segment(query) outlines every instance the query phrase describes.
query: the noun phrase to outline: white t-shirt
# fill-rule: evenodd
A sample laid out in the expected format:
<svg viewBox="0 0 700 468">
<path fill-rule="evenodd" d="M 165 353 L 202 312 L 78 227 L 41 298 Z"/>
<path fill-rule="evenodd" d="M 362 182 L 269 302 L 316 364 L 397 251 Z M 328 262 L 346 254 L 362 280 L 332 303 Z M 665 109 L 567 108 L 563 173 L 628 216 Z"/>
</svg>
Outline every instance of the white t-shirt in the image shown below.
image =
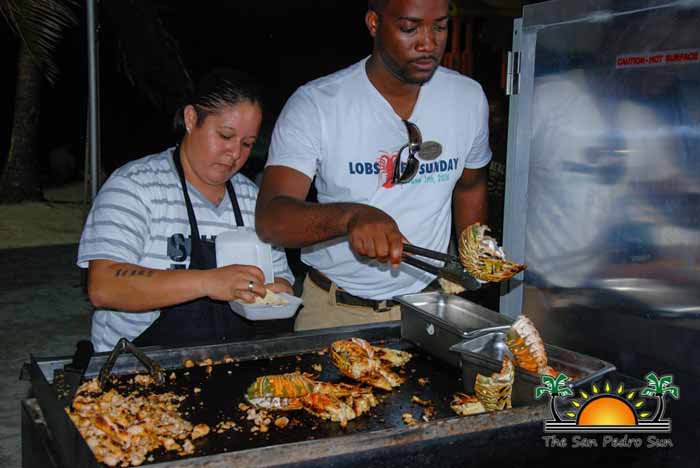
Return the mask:
<svg viewBox="0 0 700 468">
<path fill-rule="evenodd" d="M 87 269 L 89 260 L 106 259 L 157 269 L 188 268 L 190 259 L 190 228 L 180 181 L 172 157 L 173 147 L 163 152 L 133 161 L 116 170 L 102 187 L 87 218 L 80 242 L 77 262 L 79 267 Z M 110 351 L 120 338 L 134 339 L 160 315 L 158 310 L 141 313 L 132 313 L 109 310 L 96 310 L 92 320 L 92 341 L 97 351 Z M 215 206 L 194 187 L 187 184 L 201 237 L 212 242 L 218 234 L 237 225 L 229 197 L 225 196 L 219 205 Z M 236 174 L 231 178 L 245 226 L 254 227 L 254 213 L 258 190 L 254 183 L 242 174 Z M 286 278 L 292 285 L 295 279 L 288 267 L 284 250 L 273 248 L 273 267 L 275 276 Z"/>
<path fill-rule="evenodd" d="M 440 66 L 431 80 L 422 86 L 410 120 L 419 127 L 424 141 L 437 141 L 444 147 L 441 156 L 432 162 L 421 161 L 419 172 L 410 184 L 391 186 L 391 169 L 399 149 L 408 142 L 407 130 L 401 119 L 368 79 L 364 59 L 354 65 L 300 87 L 288 100 L 275 126 L 267 165 L 291 167 L 314 178 L 320 203 L 353 202 L 379 207 L 394 218 L 403 234 L 415 245 L 444 252 L 448 246 L 451 229 L 451 210 L 452 192 L 464 169 L 484 167 L 491 159 L 488 143 L 488 105 L 481 86 L 469 78 Z M 396 271 L 385 264 L 356 256 L 345 238 L 329 240 L 302 251 L 302 261 L 323 273 L 353 295 L 374 299 L 389 299 L 396 295 L 419 292 L 435 277 L 403 263 Z M 408 157 L 404 150 L 403 161 Z"/>
</svg>

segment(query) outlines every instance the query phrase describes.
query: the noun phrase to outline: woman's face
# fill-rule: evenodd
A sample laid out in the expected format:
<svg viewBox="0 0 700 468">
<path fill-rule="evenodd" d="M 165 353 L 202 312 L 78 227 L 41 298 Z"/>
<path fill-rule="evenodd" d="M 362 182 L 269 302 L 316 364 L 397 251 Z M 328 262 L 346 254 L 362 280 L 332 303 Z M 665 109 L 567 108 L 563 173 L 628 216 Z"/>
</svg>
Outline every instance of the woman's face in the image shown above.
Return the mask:
<svg viewBox="0 0 700 468">
<path fill-rule="evenodd" d="M 244 166 L 250 154 L 260 129 L 262 118 L 262 112 L 259 105 L 244 101 L 232 106 L 226 106 L 209 115 L 197 126 L 197 115 L 193 106 L 186 106 L 184 113 L 184 119 L 187 130 L 187 134 L 183 143 L 184 155 L 195 179 L 189 181 L 196 185 L 201 182 L 207 185 L 221 186 Z"/>
</svg>

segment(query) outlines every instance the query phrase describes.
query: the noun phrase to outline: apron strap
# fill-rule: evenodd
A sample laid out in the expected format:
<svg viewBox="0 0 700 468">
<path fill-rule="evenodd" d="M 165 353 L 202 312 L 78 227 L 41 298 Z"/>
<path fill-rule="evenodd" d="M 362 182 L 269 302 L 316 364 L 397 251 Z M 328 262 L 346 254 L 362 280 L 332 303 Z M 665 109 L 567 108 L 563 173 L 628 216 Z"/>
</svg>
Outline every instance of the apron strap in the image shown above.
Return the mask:
<svg viewBox="0 0 700 468">
<path fill-rule="evenodd" d="M 230 180 L 227 179 L 226 186 L 235 216 L 237 226 L 243 228 L 244 224 L 241 211 L 238 203 L 236 194 L 232 184 Z"/>
<path fill-rule="evenodd" d="M 187 188 L 187 183 L 185 178 L 180 156 L 180 144 L 178 144 L 173 153 L 173 160 L 180 179 L 186 206 L 191 232 L 192 239 L 199 241 L 200 239 L 197 222 L 189 194 Z M 227 190 L 235 216 L 237 226 L 240 227 L 244 226 L 242 215 L 233 186 L 228 179 L 226 185 Z M 193 250 L 198 242 L 192 242 L 192 248 Z"/>
</svg>

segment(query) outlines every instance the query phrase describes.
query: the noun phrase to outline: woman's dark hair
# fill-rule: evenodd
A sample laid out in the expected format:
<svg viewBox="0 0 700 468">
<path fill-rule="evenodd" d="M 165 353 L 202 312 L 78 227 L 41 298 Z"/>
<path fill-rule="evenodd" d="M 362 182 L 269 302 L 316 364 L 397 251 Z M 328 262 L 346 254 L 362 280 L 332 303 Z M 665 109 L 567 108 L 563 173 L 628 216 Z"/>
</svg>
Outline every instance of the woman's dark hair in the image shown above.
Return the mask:
<svg viewBox="0 0 700 468">
<path fill-rule="evenodd" d="M 233 106 L 242 102 L 246 102 L 259 105 L 263 109 L 261 90 L 250 76 L 242 72 L 226 68 L 217 68 L 208 73 L 200 82 L 193 92 L 188 96 L 177 110 L 174 117 L 174 130 L 179 137 L 185 133 L 184 110 L 187 105 L 193 105 L 197 115 L 197 127 L 202 125 L 207 116 L 220 111 L 223 107 Z"/>
</svg>

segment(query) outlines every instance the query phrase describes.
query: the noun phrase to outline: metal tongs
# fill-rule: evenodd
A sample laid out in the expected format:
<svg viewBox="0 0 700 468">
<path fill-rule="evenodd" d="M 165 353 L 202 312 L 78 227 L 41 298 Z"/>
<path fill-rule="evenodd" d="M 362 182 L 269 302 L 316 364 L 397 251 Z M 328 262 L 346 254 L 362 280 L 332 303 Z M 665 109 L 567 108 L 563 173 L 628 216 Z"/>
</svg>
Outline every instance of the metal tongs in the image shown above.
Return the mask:
<svg viewBox="0 0 700 468">
<path fill-rule="evenodd" d="M 403 244 L 403 248 L 404 252 L 438 260 L 444 262 L 444 266 L 440 267 L 408 255 L 404 255 L 402 261 L 412 266 L 450 281 L 459 284 L 467 290 L 476 290 L 481 287 L 481 283 L 466 270 L 457 256 L 452 255 L 427 249 L 408 244 Z"/>
<path fill-rule="evenodd" d="M 107 360 L 99 372 L 99 385 L 105 391 L 113 367 L 119 355 L 124 352 L 127 351 L 134 355 L 147 369 L 149 373 L 158 385 L 162 385 L 165 381 L 165 375 L 160 365 L 148 357 L 131 342 L 125 338 L 121 338 L 110 354 Z"/>
<path fill-rule="evenodd" d="M 59 399 L 66 407 L 71 405 L 84 376 L 94 352 L 94 348 L 91 342 L 86 340 L 82 340 L 77 343 L 75 353 L 71 362 L 67 364 L 61 369 L 54 370 L 54 385 Z"/>
</svg>

